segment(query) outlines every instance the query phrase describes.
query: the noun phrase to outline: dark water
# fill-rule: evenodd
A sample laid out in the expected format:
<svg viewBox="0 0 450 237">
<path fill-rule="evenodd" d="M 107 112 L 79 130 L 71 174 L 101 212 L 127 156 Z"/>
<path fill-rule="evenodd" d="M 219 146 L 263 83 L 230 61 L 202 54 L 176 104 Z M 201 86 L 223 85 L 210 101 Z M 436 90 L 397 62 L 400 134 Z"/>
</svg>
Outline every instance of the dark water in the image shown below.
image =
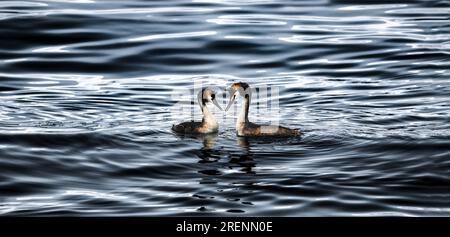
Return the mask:
<svg viewBox="0 0 450 237">
<path fill-rule="evenodd" d="M 5 215 L 138 215 L 349 216 L 449 216 L 450 210 L 450 3 L 446 1 L 382 0 L 378 1 L 330 0 L 325 1 L 217 0 L 171 1 L 133 1 L 56 0 L 52 1 L 0 1 L 0 214 Z M 235 81 L 245 81 L 254 87 L 278 88 L 280 94 L 269 99 L 279 101 L 281 124 L 301 128 L 306 133 L 302 138 L 280 139 L 237 139 L 234 131 L 235 113 L 224 114 L 214 109 L 220 121 L 220 132 L 217 136 L 199 137 L 179 137 L 169 131 L 172 123 L 191 119 L 191 115 L 173 110 L 178 101 L 173 91 L 188 90 L 184 102 L 191 101 L 197 119 L 200 113 L 194 96 L 195 83 L 216 84 L 220 90 Z M 253 114 L 249 118 L 261 122 L 271 121 L 273 117 Z M 219 101 L 225 106 L 224 94 Z"/>
</svg>

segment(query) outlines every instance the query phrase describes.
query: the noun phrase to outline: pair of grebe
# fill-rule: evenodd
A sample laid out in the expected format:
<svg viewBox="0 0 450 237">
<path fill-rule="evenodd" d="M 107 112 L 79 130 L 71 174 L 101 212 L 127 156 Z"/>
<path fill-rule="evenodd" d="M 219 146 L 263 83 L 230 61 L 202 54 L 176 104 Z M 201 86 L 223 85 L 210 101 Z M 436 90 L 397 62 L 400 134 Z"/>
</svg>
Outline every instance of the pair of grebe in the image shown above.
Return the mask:
<svg viewBox="0 0 450 237">
<path fill-rule="evenodd" d="M 292 129 L 280 126 L 272 126 L 260 125 L 250 122 L 248 118 L 251 95 L 251 91 L 249 85 L 246 83 L 240 82 L 232 84 L 229 90 L 230 92 L 230 100 L 225 110 L 226 112 L 229 109 L 238 95 L 244 98 L 244 101 L 236 125 L 236 131 L 238 136 L 247 137 L 265 137 L 270 136 L 285 137 L 302 135 L 299 129 Z M 203 134 L 214 133 L 218 131 L 219 126 L 215 117 L 207 108 L 206 104 L 211 102 L 221 110 L 223 110 L 218 103 L 216 99 L 215 92 L 209 88 L 204 88 L 198 95 L 198 99 L 203 115 L 202 122 L 184 122 L 177 125 L 173 125 L 172 130 L 178 133 L 189 134 Z"/>
</svg>

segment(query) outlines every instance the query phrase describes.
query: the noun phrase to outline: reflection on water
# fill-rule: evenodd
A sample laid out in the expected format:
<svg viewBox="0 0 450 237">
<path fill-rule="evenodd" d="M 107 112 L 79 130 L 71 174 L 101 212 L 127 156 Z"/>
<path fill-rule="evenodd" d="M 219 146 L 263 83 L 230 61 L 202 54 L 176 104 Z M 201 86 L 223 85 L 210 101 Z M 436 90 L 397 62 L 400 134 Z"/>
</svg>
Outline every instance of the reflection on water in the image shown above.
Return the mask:
<svg viewBox="0 0 450 237">
<path fill-rule="evenodd" d="M 79 215 L 83 216 L 112 215 L 146 216 L 151 215 L 354 216 L 441 216 L 450 214 L 450 115 L 450 70 L 450 6 L 448 1 L 396 0 L 354 1 L 350 0 L 294 1 L 253 0 L 249 1 L 220 0 L 170 1 L 58 1 L 41 0 L 37 1 L 0 1 L 0 151 L 0 213 L 4 215 Z M 201 118 L 194 88 L 200 85 L 218 86 L 218 95 L 233 82 L 246 81 L 254 88 L 277 88 L 278 94 L 269 98 L 253 97 L 249 120 L 266 124 L 278 118 L 283 126 L 301 128 L 305 134 L 301 138 L 279 139 L 249 139 L 237 137 L 234 129 L 238 105 L 226 114 L 212 109 L 220 124 L 219 134 L 196 137 L 175 135 L 170 129 L 173 123 Z M 278 101 L 280 114 L 260 113 L 261 104 Z M 176 109 L 179 102 L 188 103 L 187 112 Z M 218 99 L 224 106 L 227 100 L 224 93 Z"/>
<path fill-rule="evenodd" d="M 252 173 L 252 169 L 256 164 L 252 157 L 251 149 L 250 148 L 250 144 L 246 138 L 240 137 L 237 138 L 237 144 L 241 147 L 241 151 L 234 153 L 227 153 L 226 149 L 214 147 L 218 138 L 216 133 L 207 135 L 196 136 L 196 138 L 203 140 L 203 144 L 202 148 L 198 152 L 198 156 L 200 159 L 199 163 L 204 163 L 219 162 L 224 153 L 226 156 L 226 162 L 228 162 L 229 169 L 235 169 L 239 168 L 240 171 L 244 171 L 248 173 Z M 220 170 L 203 170 L 199 173 L 210 174 L 220 174 Z"/>
</svg>

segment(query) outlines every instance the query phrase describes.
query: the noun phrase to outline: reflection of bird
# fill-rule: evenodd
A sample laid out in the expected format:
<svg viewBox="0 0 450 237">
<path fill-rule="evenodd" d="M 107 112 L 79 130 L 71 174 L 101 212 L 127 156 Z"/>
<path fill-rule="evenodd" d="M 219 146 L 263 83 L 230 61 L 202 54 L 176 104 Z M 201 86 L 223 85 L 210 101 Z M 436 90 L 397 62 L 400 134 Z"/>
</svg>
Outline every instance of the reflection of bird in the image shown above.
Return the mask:
<svg viewBox="0 0 450 237">
<path fill-rule="evenodd" d="M 251 95 L 251 91 L 249 85 L 246 83 L 241 82 L 232 84 L 230 91 L 230 95 L 231 97 L 228 105 L 225 111 L 229 109 L 233 103 L 237 95 L 244 97 L 244 102 L 236 124 L 236 130 L 238 136 L 249 136 L 247 137 L 255 136 L 259 137 L 270 136 L 277 136 L 282 137 L 302 135 L 299 129 L 292 129 L 280 126 L 274 126 L 272 125 L 268 126 L 262 125 L 258 125 L 249 121 L 248 117 Z"/>
<path fill-rule="evenodd" d="M 238 145 L 244 150 L 248 153 L 249 153 L 250 148 L 250 144 L 247 138 L 245 137 L 238 137 L 237 140 Z"/>
<path fill-rule="evenodd" d="M 195 135 L 196 138 L 203 140 L 203 147 L 197 152 L 197 156 L 202 160 L 198 161 L 201 163 L 205 163 L 216 162 L 220 159 L 220 151 L 219 151 L 215 149 L 214 148 L 215 143 L 216 145 L 217 133 L 212 133 L 208 134 L 205 134 Z"/>
<path fill-rule="evenodd" d="M 212 89 L 208 88 L 203 88 L 198 94 L 198 102 L 201 108 L 202 114 L 203 112 L 203 117 L 202 122 L 195 122 L 193 121 L 189 122 L 185 122 L 172 126 L 172 130 L 178 133 L 189 134 L 201 134 L 214 133 L 218 131 L 218 124 L 216 119 L 212 113 L 207 109 L 206 103 L 211 102 L 215 105 L 221 110 L 222 110 L 216 99 L 216 93 Z"/>
<path fill-rule="evenodd" d="M 202 136 L 203 140 L 203 145 L 202 150 L 211 150 L 215 144 L 216 142 L 217 134 L 206 134 Z"/>
</svg>

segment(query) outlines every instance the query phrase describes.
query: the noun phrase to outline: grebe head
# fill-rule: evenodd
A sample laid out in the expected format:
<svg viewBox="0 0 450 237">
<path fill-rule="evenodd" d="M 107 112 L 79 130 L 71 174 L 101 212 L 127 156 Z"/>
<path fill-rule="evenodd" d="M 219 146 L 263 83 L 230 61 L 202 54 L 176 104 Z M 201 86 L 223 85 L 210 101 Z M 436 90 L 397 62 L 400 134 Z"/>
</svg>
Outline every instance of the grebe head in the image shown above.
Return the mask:
<svg viewBox="0 0 450 237">
<path fill-rule="evenodd" d="M 226 111 L 230 108 L 236 98 L 237 95 L 239 95 L 245 98 L 250 97 L 251 92 L 250 87 L 247 83 L 241 82 L 236 83 L 232 84 L 229 90 L 230 98 L 230 100 L 225 110 Z"/>
<path fill-rule="evenodd" d="M 203 88 L 198 94 L 198 101 L 201 106 L 206 105 L 206 103 L 210 103 L 211 102 L 221 110 L 223 110 L 217 101 L 217 97 L 215 92 L 213 89 L 206 87 L 208 88 Z"/>
</svg>

